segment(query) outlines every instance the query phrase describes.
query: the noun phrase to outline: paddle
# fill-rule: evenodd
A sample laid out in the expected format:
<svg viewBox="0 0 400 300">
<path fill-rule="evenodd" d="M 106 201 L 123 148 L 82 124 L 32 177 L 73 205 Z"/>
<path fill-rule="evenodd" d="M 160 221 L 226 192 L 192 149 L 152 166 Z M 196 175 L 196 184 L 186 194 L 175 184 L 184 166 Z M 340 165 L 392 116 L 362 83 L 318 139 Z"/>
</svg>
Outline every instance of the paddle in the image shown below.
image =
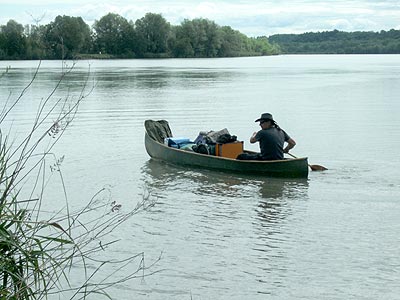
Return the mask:
<svg viewBox="0 0 400 300">
<path fill-rule="evenodd" d="M 322 171 L 329 170 L 325 167 L 320 165 L 312 165 L 308 164 L 308 165 L 311 169 L 313 171 Z M 294 158 L 298 158 L 297 157 L 291 154 L 292 153 L 286 153 L 289 155 Z"/>
</svg>

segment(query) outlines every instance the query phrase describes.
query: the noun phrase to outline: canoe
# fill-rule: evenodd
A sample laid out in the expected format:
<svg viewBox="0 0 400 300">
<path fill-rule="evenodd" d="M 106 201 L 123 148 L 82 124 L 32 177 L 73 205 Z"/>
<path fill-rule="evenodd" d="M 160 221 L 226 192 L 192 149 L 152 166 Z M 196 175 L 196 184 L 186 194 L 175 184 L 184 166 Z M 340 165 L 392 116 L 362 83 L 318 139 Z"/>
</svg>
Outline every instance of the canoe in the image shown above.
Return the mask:
<svg viewBox="0 0 400 300">
<path fill-rule="evenodd" d="M 211 155 L 197 153 L 193 151 L 188 151 L 170 147 L 162 142 L 163 137 L 159 138 L 154 136 L 154 133 L 149 130 L 145 123 L 146 130 L 145 135 L 145 147 L 149 156 L 154 159 L 163 161 L 167 163 L 190 167 L 211 169 L 229 172 L 260 175 L 297 178 L 306 178 L 308 175 L 308 162 L 307 158 L 299 158 L 269 161 L 249 160 L 239 160 Z M 167 135 L 172 136 L 168 126 Z M 160 122 L 156 121 L 148 120 L 145 122 Z M 244 151 L 251 153 L 251 151 Z"/>
</svg>

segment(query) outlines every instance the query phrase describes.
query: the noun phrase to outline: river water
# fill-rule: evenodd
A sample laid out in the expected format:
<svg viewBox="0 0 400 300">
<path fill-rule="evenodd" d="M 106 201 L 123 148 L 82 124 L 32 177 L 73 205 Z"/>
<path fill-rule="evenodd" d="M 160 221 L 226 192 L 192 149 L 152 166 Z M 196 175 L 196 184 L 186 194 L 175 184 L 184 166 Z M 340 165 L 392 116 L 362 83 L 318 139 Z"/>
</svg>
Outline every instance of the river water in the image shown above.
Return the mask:
<svg viewBox="0 0 400 300">
<path fill-rule="evenodd" d="M 78 93 L 88 71 L 94 89 L 81 105 L 72 124 L 54 149 L 58 157 L 65 156 L 62 168 L 70 203 L 74 208 L 86 202 L 103 186 L 110 190 L 112 199 L 122 205 L 121 212 L 131 210 L 145 195 L 149 194 L 154 206 L 133 216 L 114 232 L 113 236 L 122 240 L 112 251 L 116 259 L 128 254 L 143 252 L 153 275 L 115 286 L 110 293 L 117 299 L 380 299 L 398 299 L 400 292 L 400 55 L 347 55 L 300 55 L 246 58 L 78 61 L 66 85 L 61 85 L 58 91 L 62 95 Z M 322 164 L 330 170 L 323 172 L 310 172 L 308 179 L 300 180 L 247 176 L 172 166 L 149 159 L 144 147 L 144 120 L 167 119 L 175 136 L 195 138 L 199 131 L 227 129 L 245 143 L 245 148 L 257 151 L 257 145 L 250 145 L 248 139 L 259 127 L 254 121 L 264 112 L 269 112 L 298 144 L 291 152 L 297 156 L 308 156 L 310 164 Z M 21 103 L 16 106 L 1 127 L 20 137 L 31 124 L 41 100 L 48 95 L 60 76 L 63 64 L 59 61 L 43 61 L 35 80 Z M 39 62 L 17 61 L 0 61 L 0 69 L 11 68 L 0 80 L 0 101 L 15 97 L 31 79 Z M 48 202 L 56 206 L 59 184 L 49 185 Z"/>
</svg>

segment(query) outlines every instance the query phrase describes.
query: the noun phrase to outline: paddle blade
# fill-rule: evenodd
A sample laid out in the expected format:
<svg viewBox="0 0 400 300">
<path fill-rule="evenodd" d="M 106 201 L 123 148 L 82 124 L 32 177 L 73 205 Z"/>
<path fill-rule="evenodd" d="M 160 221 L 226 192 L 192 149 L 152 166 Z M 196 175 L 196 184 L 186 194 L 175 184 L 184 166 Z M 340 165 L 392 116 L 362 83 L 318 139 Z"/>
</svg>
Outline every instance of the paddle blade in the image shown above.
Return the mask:
<svg viewBox="0 0 400 300">
<path fill-rule="evenodd" d="M 322 171 L 329 170 L 325 167 L 320 165 L 309 165 L 309 167 L 310 167 L 312 171 Z"/>
</svg>

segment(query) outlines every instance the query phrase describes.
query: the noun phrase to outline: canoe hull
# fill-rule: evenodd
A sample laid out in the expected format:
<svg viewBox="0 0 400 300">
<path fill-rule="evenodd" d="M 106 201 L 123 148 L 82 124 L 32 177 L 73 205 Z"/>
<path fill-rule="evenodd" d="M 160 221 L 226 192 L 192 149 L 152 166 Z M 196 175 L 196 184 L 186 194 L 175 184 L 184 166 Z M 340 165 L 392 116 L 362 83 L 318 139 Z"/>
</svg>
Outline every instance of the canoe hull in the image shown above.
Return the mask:
<svg viewBox="0 0 400 300">
<path fill-rule="evenodd" d="M 173 164 L 201 168 L 214 169 L 222 171 L 242 173 L 245 174 L 256 174 L 261 175 L 283 177 L 304 178 L 308 176 L 308 163 L 307 158 L 288 159 L 272 161 L 254 161 L 230 159 L 211 155 L 200 154 L 195 152 L 181 150 L 169 147 L 152 139 L 146 132 L 145 134 L 145 144 L 146 150 L 150 157 Z"/>
</svg>

